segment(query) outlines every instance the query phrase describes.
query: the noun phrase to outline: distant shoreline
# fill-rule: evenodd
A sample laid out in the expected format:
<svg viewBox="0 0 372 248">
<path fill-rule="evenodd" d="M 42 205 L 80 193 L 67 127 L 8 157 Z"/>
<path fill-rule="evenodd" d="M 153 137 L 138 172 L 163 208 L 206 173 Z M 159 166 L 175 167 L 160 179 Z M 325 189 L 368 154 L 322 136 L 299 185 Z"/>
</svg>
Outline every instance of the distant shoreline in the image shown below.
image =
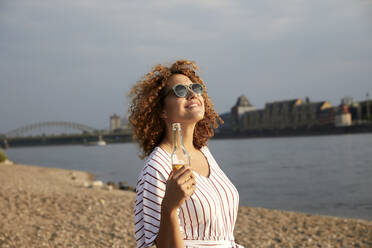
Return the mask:
<svg viewBox="0 0 372 248">
<path fill-rule="evenodd" d="M 0 163 L 0 227 L 0 246 L 27 247 L 47 246 L 52 247 L 58 246 L 111 247 L 135 247 L 133 212 L 135 193 L 128 191 L 88 188 L 82 185 L 93 180 L 93 175 L 87 172 L 48 168 L 28 165 L 9 165 Z M 372 247 L 372 221 L 305 214 L 301 213 L 240 206 L 234 233 L 237 243 L 247 247 L 290 247 L 294 246 L 303 247 L 315 247 L 319 245 L 327 247 Z"/>
<path fill-rule="evenodd" d="M 372 124 L 365 124 L 363 125 L 357 125 L 342 127 L 336 127 L 328 126 L 307 128 L 289 129 L 263 130 L 256 130 L 236 132 L 226 131 L 216 132 L 213 138 L 216 139 L 230 139 L 253 138 L 259 138 L 282 137 L 296 137 L 317 136 L 336 135 L 353 134 L 368 133 L 372 133 Z"/>
<path fill-rule="evenodd" d="M 258 138 L 290 137 L 324 136 L 329 135 L 359 134 L 364 133 L 372 133 L 372 124 L 366 124 L 362 125 L 358 125 L 343 127 L 333 127 L 329 126 L 308 128 L 289 129 L 271 130 L 260 130 L 236 132 L 216 130 L 216 131 L 212 139 L 235 139 Z M 35 137 L 15 138 L 7 139 L 8 148 L 17 147 L 48 146 L 65 145 L 84 145 L 90 142 L 95 142 L 99 139 L 97 135 L 70 135 L 46 137 Z M 105 140 L 107 144 L 124 143 L 132 142 L 132 135 L 127 133 L 113 133 L 102 135 L 103 140 Z M 4 140 L 0 138 L 0 147 L 4 148 Z"/>
</svg>

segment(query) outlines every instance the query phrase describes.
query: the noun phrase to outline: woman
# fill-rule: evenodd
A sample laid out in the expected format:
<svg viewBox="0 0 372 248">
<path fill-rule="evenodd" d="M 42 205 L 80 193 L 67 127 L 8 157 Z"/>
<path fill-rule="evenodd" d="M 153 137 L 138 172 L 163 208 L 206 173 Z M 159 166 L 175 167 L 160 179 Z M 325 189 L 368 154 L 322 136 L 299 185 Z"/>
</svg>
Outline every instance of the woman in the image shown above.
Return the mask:
<svg viewBox="0 0 372 248">
<path fill-rule="evenodd" d="M 207 147 L 207 140 L 214 135 L 213 129 L 219 125 L 216 121 L 223 122 L 214 110 L 213 105 L 207 94 L 204 82 L 197 74 L 198 68 L 194 62 L 183 60 L 179 60 L 169 67 L 158 65 L 133 87 L 129 95 L 132 99 L 129 121 L 134 131 L 134 137 L 138 142 L 143 152 L 142 158 L 147 157 L 144 167 L 140 174 L 136 188 L 135 217 L 135 233 L 138 247 L 148 247 L 154 244 L 158 247 L 242 247 L 234 243 L 233 231 L 237 216 L 239 196 L 236 189 L 219 167 Z M 191 156 L 190 165 L 173 172 L 170 157 L 172 150 L 172 123 L 181 123 L 184 146 Z"/>
</svg>

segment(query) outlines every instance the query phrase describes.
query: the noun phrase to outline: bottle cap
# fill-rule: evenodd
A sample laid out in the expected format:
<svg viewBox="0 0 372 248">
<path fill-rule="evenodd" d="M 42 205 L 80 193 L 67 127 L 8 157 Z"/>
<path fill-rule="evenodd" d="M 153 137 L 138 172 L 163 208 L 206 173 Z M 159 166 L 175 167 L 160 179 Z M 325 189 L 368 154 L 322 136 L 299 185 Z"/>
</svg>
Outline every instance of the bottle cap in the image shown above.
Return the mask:
<svg viewBox="0 0 372 248">
<path fill-rule="evenodd" d="M 180 129 L 181 128 L 181 124 L 179 123 L 172 123 L 172 129 L 175 130 Z"/>
</svg>

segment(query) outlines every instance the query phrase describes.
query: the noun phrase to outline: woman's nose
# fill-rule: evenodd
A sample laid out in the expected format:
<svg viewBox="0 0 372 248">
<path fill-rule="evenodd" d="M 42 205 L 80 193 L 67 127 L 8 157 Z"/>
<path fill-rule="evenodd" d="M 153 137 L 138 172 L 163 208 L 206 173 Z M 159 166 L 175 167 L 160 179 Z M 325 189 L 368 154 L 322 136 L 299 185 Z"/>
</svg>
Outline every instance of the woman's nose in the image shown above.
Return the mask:
<svg viewBox="0 0 372 248">
<path fill-rule="evenodd" d="M 189 88 L 188 87 L 188 92 L 187 99 L 190 99 L 198 97 L 197 96 L 197 95 L 194 91 Z"/>
</svg>

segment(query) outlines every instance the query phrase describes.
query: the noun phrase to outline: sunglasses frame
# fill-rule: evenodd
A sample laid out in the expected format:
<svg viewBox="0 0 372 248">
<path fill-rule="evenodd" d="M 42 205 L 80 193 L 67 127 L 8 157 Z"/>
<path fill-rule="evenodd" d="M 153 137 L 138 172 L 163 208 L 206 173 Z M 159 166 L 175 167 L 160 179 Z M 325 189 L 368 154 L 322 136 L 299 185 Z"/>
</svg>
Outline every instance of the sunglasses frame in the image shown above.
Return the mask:
<svg viewBox="0 0 372 248">
<path fill-rule="evenodd" d="M 165 96 L 168 96 L 172 90 L 176 96 L 180 98 L 184 98 L 188 97 L 189 93 L 190 95 L 190 91 L 191 91 L 197 95 L 199 96 L 203 94 L 204 92 L 204 86 L 202 84 L 198 83 L 193 83 L 189 85 L 181 84 L 174 85 L 167 93 Z M 187 90 L 187 94 L 184 96 L 179 96 L 176 91 L 176 87 L 178 87 L 179 86 L 184 86 Z M 192 88 L 193 85 L 200 85 L 202 88 L 202 92 L 200 93 L 195 92 Z"/>
</svg>

